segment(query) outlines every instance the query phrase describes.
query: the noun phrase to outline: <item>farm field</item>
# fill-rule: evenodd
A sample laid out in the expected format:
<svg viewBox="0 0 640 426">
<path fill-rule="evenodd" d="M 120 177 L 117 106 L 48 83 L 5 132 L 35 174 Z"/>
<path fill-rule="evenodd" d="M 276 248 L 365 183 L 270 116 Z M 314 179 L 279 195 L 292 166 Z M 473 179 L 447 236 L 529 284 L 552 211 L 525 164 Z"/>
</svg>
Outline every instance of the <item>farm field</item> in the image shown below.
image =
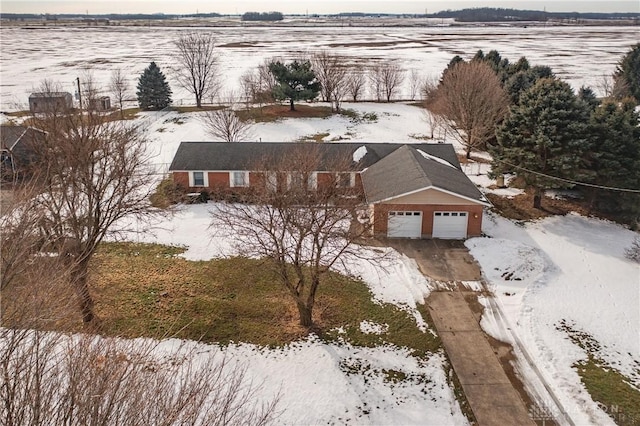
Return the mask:
<svg viewBox="0 0 640 426">
<path fill-rule="evenodd" d="M 500 328 L 488 306 L 481 326 L 491 335 L 511 343 L 514 335 L 520 339 L 576 424 L 611 424 L 610 411 L 588 393 L 576 369 L 593 356 L 605 368 L 619 372 L 636 390 L 640 385 L 640 344 L 638 340 L 640 267 L 624 258 L 624 250 L 638 234 L 611 222 L 574 214 L 518 223 L 491 213 L 486 217 L 483 230 L 486 237 L 470 239 L 466 243 L 482 267 L 489 284 L 506 313 L 510 333 Z M 272 57 L 297 57 L 323 48 L 344 55 L 364 69 L 378 60 L 398 60 L 406 71 L 419 70 L 424 76 L 438 76 L 454 54 L 469 58 L 478 50 L 496 50 L 513 61 L 524 54 L 533 65 L 548 65 L 576 89 L 582 85 L 596 85 L 603 74 L 612 73 L 618 60 L 640 37 L 640 28 L 595 27 L 323 28 L 205 28 L 219 38 L 223 81 L 236 89 L 239 75 Z M 284 411 L 278 422 L 286 424 L 314 423 L 401 424 L 463 424 L 467 423 L 447 377 L 447 361 L 442 353 L 436 353 L 427 360 L 412 359 L 402 347 L 363 348 L 329 343 L 311 337 L 282 348 L 273 349 L 242 343 L 222 347 L 192 342 L 203 353 L 220 350 L 237 362 L 247 366 L 250 378 L 262 384 L 261 398 L 269 400 L 281 392 Z M 189 28 L 140 27 L 94 28 L 15 28 L 0 28 L 0 108 L 2 112 L 25 109 L 28 95 L 45 78 L 59 82 L 65 91 L 75 92 L 75 78 L 90 68 L 100 86 L 108 82 L 112 69 L 123 68 L 133 89 L 138 76 L 151 60 L 165 70 L 177 104 L 193 104 L 193 100 L 175 84 L 173 76 L 172 41 Z M 379 142 L 423 142 L 430 133 L 423 109 L 406 102 L 388 103 L 344 103 L 358 119 L 339 114 L 324 118 L 285 119 L 253 125 L 251 140 L 288 141 L 312 139 L 314 135 L 324 135 L 322 141 Z M 181 257 L 193 262 L 236 255 L 232 238 L 209 229 L 211 204 L 183 206 L 175 215 L 154 225 L 156 232 L 133 234 L 130 241 L 185 247 Z M 394 252 L 392 266 L 385 269 L 364 266 L 351 272 L 363 280 L 376 301 L 391 303 L 411 313 L 420 329 L 425 324 L 417 307 L 434 287 L 421 275 L 414 261 Z M 171 112 L 142 112 L 135 121 L 144 129 L 155 164 L 165 171 L 181 141 L 210 141 L 196 112 Z M 487 177 L 487 164 L 473 163 L 464 166 L 471 179 L 485 191 L 509 197 L 521 192 L 517 189 L 490 190 L 495 182 Z M 390 381 L 384 371 L 400 371 L 407 379 Z M 591 353 L 579 339 L 596 341 L 597 351 Z M 310 365 L 319 365 L 315 374 L 304 376 Z M 528 372 L 518 370 L 527 386 Z M 401 97 L 409 97 L 408 82 Z M 140 231 L 150 224 L 145 223 L 135 225 Z M 165 346 L 179 345 L 176 341 L 163 342 Z M 453 142 L 437 132 L 436 138 Z M 312 397 L 319 403 L 310 410 Z"/>
<path fill-rule="evenodd" d="M 365 68 L 381 60 L 395 60 L 408 72 L 415 69 L 423 76 L 438 77 L 454 54 L 470 59 L 479 48 L 486 52 L 496 48 L 503 57 L 515 61 L 524 54 L 532 65 L 547 65 L 576 89 L 583 85 L 590 85 L 597 91 L 602 75 L 613 73 L 616 63 L 628 48 L 640 39 L 640 27 L 575 27 L 559 26 L 537 27 L 424 27 L 420 28 L 334 27 L 254 27 L 210 28 L 132 27 L 4 27 L 0 29 L 0 111 L 24 109 L 29 95 L 45 78 L 60 82 L 64 91 L 75 92 L 75 80 L 87 69 L 92 71 L 98 85 L 107 85 L 111 71 L 121 67 L 133 88 L 142 70 L 153 60 L 165 71 L 173 92 L 174 104 L 191 103 L 191 99 L 176 83 L 172 76 L 174 41 L 183 33 L 196 30 L 213 33 L 218 41 L 222 78 L 226 88 L 237 89 L 240 75 L 271 57 L 293 58 L 303 56 L 324 49 L 348 57 L 350 63 Z M 400 97 L 409 98 L 409 81 L 405 78 L 405 86 Z"/>
</svg>

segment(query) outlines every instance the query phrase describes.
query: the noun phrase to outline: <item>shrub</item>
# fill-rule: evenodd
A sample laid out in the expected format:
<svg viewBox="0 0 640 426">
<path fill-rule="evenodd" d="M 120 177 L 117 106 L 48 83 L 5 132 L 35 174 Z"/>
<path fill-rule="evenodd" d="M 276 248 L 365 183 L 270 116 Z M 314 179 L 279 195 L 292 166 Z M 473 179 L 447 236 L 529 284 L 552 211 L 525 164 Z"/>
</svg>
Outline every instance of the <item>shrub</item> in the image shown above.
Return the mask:
<svg viewBox="0 0 640 426">
<path fill-rule="evenodd" d="M 625 256 L 629 259 L 638 263 L 640 263 L 640 236 L 636 236 L 630 247 L 628 247 L 625 251 Z"/>
<path fill-rule="evenodd" d="M 150 197 L 151 204 L 155 207 L 164 209 L 174 204 L 184 201 L 186 190 L 179 184 L 174 182 L 172 178 L 168 177 L 161 181 L 155 191 Z"/>
</svg>

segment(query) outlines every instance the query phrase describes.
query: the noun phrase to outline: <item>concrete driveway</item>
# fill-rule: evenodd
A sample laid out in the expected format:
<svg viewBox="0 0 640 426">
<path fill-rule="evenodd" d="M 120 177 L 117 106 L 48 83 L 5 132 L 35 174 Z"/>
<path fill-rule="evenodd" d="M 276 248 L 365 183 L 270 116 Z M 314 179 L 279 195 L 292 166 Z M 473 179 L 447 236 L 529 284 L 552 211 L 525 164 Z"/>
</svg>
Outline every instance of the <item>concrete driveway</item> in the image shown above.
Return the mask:
<svg viewBox="0 0 640 426">
<path fill-rule="evenodd" d="M 462 241 L 454 240 L 422 239 L 410 239 L 380 238 L 381 243 L 395 249 L 411 258 L 415 259 L 420 269 L 422 274 L 439 281 L 449 282 L 462 281 L 478 281 L 482 279 L 481 270 L 478 264 L 470 254 Z"/>
<path fill-rule="evenodd" d="M 466 286 L 456 285 L 463 281 L 483 281 L 480 267 L 461 241 L 442 240 L 381 239 L 381 243 L 391 247 L 416 260 L 422 274 L 440 282 L 439 288 L 455 291 L 433 291 L 426 302 L 431 317 L 478 424 L 482 426 L 525 425 L 534 425 L 527 410 L 527 406 L 509 378 L 500 361 L 479 324 L 479 318 L 472 310 L 468 299 L 477 301 L 477 293 L 467 291 Z"/>
</svg>

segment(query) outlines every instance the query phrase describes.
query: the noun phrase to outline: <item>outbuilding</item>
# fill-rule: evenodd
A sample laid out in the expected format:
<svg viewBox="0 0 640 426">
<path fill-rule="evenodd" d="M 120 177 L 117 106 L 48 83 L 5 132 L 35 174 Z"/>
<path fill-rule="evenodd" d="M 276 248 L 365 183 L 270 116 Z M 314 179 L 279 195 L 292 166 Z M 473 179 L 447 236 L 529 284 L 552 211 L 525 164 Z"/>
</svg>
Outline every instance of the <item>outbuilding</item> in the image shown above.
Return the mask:
<svg viewBox="0 0 640 426">
<path fill-rule="evenodd" d="M 71 93 L 65 92 L 38 92 L 36 93 L 32 93 L 29 97 L 29 108 L 32 113 L 63 112 L 73 108 L 73 99 Z"/>
</svg>

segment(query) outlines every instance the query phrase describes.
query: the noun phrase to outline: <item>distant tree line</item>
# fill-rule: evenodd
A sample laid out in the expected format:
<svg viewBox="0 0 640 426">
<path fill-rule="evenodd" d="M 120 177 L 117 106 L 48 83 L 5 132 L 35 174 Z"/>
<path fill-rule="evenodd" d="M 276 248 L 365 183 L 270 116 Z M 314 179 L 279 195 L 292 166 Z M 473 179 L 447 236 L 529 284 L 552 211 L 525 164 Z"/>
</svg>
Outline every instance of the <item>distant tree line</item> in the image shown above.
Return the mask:
<svg viewBox="0 0 640 426">
<path fill-rule="evenodd" d="M 17 20 L 32 20 L 43 19 L 43 18 L 51 20 L 62 19 L 98 19 L 121 20 L 129 20 L 152 19 L 156 20 L 175 19 L 181 15 L 153 14 L 34 14 L 0 13 L 0 19 Z"/>
<path fill-rule="evenodd" d="M 263 13 L 255 12 L 247 12 L 242 15 L 242 21 L 279 21 L 283 20 L 283 14 L 280 12 L 272 11 L 270 12 L 261 12 Z"/>
<path fill-rule="evenodd" d="M 471 8 L 459 10 L 449 10 L 441 11 L 431 15 L 429 17 L 444 18 L 453 18 L 459 22 L 493 22 L 516 21 L 545 21 L 551 19 L 565 20 L 588 19 L 602 19 L 606 20 L 615 19 L 636 19 L 640 17 L 639 13 L 589 13 L 567 12 L 552 12 L 529 10 L 523 10 L 499 8 Z"/>
<path fill-rule="evenodd" d="M 216 13 L 202 13 L 182 15 L 174 14 L 165 14 L 161 13 L 151 14 L 69 14 L 43 14 L 21 13 L 0 13 L 0 19 L 17 20 L 36 20 L 45 18 L 54 20 L 59 19 L 98 19 L 121 20 L 160 20 L 175 19 L 183 17 L 219 17 L 223 15 Z"/>
</svg>

